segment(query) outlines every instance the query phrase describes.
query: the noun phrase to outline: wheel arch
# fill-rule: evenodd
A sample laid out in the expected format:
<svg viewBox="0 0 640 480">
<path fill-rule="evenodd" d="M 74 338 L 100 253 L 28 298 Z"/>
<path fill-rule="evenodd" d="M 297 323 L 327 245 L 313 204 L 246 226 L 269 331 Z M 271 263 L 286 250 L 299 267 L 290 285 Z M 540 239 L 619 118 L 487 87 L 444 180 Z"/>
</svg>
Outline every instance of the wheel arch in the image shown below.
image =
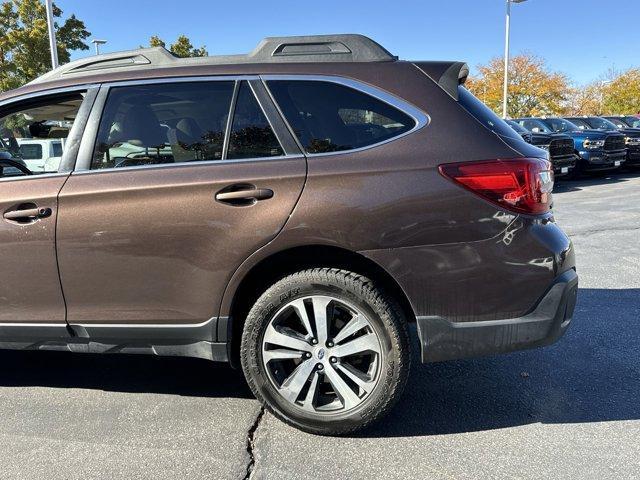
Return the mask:
<svg viewBox="0 0 640 480">
<path fill-rule="evenodd" d="M 239 349 L 243 326 L 247 314 L 260 295 L 272 284 L 282 278 L 297 271 L 313 268 L 323 267 L 342 268 L 368 277 L 379 285 L 396 299 L 410 323 L 415 323 L 415 314 L 407 295 L 392 275 L 377 263 L 361 254 L 340 247 L 321 245 L 310 245 L 290 248 L 272 253 L 251 266 L 241 277 L 232 292 L 227 292 L 227 307 L 221 311 L 228 311 L 227 336 L 229 359 L 234 366 L 239 366 Z"/>
</svg>

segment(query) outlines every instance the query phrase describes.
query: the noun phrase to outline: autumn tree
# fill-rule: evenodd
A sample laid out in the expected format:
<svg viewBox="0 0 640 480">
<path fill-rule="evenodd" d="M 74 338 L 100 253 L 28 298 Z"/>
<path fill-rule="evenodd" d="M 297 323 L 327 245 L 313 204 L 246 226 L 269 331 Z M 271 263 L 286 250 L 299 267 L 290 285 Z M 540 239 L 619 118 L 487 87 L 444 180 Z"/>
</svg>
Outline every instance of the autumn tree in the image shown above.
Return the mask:
<svg viewBox="0 0 640 480">
<path fill-rule="evenodd" d="M 204 45 L 198 48 L 194 47 L 189 38 L 184 35 L 179 35 L 174 43 L 170 44 L 169 50 L 175 55 L 182 58 L 191 57 L 201 57 L 208 56 L 208 53 Z M 158 36 L 155 35 L 150 38 L 149 45 L 152 47 L 162 47 L 166 48 L 166 43 Z"/>
<path fill-rule="evenodd" d="M 3 2 L 0 6 L 0 91 L 15 88 L 49 71 L 51 67 L 46 11 L 44 4 L 38 0 L 12 0 Z M 54 25 L 56 33 L 58 58 L 60 63 L 67 63 L 70 59 L 70 53 L 75 50 L 88 50 L 89 46 L 84 42 L 91 34 L 86 29 L 84 23 L 73 15 L 61 22 L 62 10 L 53 3 L 53 15 L 55 20 Z"/>
<path fill-rule="evenodd" d="M 521 54 L 510 59 L 509 67 L 508 108 L 507 113 L 509 117 L 534 116 L 564 113 L 565 107 L 569 92 L 569 83 L 567 78 L 564 74 L 550 71 L 545 64 L 544 60 L 532 54 Z M 474 94 L 496 112 L 502 112 L 502 106 L 504 71 L 504 62 L 502 58 L 496 57 L 487 64 L 478 66 L 479 75 L 470 79 L 467 85 Z"/>
<path fill-rule="evenodd" d="M 571 89 L 569 93 L 569 97 L 566 106 L 566 113 L 571 116 L 588 115 L 598 115 L 602 114 L 603 95 L 601 82 L 593 82 L 589 84 Z"/>
<path fill-rule="evenodd" d="M 632 68 L 628 70 L 620 73 L 614 72 L 609 72 L 608 80 L 602 82 L 602 114 L 633 114 L 640 113 L 640 68 Z"/>
</svg>

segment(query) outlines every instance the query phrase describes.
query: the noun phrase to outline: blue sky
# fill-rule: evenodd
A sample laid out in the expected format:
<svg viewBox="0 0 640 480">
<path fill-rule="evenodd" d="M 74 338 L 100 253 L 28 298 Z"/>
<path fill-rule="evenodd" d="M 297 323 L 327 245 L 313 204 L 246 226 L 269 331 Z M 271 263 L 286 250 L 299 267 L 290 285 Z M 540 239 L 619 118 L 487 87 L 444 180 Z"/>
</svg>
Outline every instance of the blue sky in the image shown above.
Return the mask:
<svg viewBox="0 0 640 480">
<path fill-rule="evenodd" d="M 134 48 L 147 43 L 150 36 L 156 34 L 169 42 L 182 33 L 187 34 L 196 46 L 205 45 L 211 55 L 249 52 L 265 36 L 331 33 L 361 33 L 372 37 L 402 59 L 425 60 L 440 59 L 465 60 L 475 70 L 475 66 L 503 53 L 505 0 L 372 0 L 364 1 L 334 0 L 228 1 L 208 0 L 55 0 L 66 14 L 74 13 L 86 23 L 94 38 L 105 38 L 109 43 L 102 48 L 104 52 Z M 620 70 L 640 65 L 640 0 L 529 0 L 512 7 L 512 54 L 529 51 L 545 58 L 550 68 L 564 72 L 579 85 L 595 79 L 612 67 Z M 72 58 L 89 54 L 81 51 Z"/>
</svg>

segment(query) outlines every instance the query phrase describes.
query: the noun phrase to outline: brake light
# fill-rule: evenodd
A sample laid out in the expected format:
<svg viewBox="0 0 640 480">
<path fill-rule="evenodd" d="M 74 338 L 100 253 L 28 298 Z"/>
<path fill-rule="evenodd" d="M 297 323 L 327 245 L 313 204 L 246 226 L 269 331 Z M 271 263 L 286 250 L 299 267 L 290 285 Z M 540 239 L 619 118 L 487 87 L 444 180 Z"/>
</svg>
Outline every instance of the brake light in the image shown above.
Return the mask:
<svg viewBox="0 0 640 480">
<path fill-rule="evenodd" d="M 537 158 L 517 158 L 517 159 L 483 161 L 445 164 L 439 166 L 439 170 L 442 175 L 450 179 L 476 194 L 503 208 L 519 213 L 532 214 L 538 214 L 547 213 L 550 209 L 552 201 L 553 179 L 553 170 L 549 161 Z"/>
</svg>

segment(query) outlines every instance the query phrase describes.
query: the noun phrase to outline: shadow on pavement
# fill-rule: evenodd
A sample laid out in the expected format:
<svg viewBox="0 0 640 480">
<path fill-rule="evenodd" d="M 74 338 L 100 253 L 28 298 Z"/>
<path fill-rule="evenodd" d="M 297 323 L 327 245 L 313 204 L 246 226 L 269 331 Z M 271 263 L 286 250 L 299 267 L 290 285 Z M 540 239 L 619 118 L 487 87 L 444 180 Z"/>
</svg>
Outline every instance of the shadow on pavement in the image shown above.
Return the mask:
<svg viewBox="0 0 640 480">
<path fill-rule="evenodd" d="M 595 173 L 583 175 L 580 179 L 566 179 L 560 178 L 556 179 L 554 186 L 554 193 L 562 193 L 566 192 L 579 191 L 586 187 L 627 182 L 628 180 L 640 176 L 640 169 L 636 171 L 632 170 L 619 172 Z"/>
<path fill-rule="evenodd" d="M 185 396 L 253 398 L 241 372 L 225 364 L 218 364 L 198 359 L 148 356 L 140 355 L 111 355 L 73 354 L 64 352 L 8 351 L 0 351 L 0 387 L 11 386 L 39 386 L 43 387 L 97 389 L 106 391 L 171 394 Z"/>
<path fill-rule="evenodd" d="M 377 425 L 357 436 L 368 437 L 422 436 L 496 429 L 532 423 L 573 423 L 640 419 L 640 289 L 613 290 L 581 289 L 573 323 L 567 334 L 555 346 L 483 359 L 421 365 L 416 355 L 405 395 L 390 415 Z M 136 356 L 75 354 L 52 352 L 24 352 L 0 351 L 0 386 L 31 386 L 97 389 L 108 391 L 158 393 L 188 396 L 252 398 L 241 372 L 224 365 L 193 359 Z"/>
<path fill-rule="evenodd" d="M 640 289 L 613 290 L 581 289 L 573 323 L 564 338 L 553 346 L 483 359 L 422 365 L 416 356 L 405 395 L 390 415 L 379 424 L 357 436 L 368 437 L 422 436 L 498 429 L 533 423 L 560 424 L 640 419 L 640 293 Z"/>
</svg>

